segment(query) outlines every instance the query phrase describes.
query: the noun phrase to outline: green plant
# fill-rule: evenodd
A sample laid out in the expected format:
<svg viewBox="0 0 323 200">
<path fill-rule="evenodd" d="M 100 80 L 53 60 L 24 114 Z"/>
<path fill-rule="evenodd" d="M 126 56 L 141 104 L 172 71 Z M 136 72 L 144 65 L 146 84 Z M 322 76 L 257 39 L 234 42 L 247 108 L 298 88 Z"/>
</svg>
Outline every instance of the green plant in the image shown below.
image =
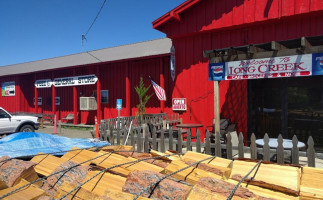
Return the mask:
<svg viewBox="0 0 323 200">
<path fill-rule="evenodd" d="M 138 113 L 137 113 L 141 120 L 143 116 L 144 115 L 146 111 L 146 104 L 149 100 L 153 94 L 147 95 L 148 90 L 150 89 L 150 85 L 147 87 L 144 86 L 143 79 L 141 76 L 140 79 L 139 86 L 136 86 L 135 88 L 137 95 L 138 93 L 139 100 L 139 104 L 137 105 Z"/>
</svg>

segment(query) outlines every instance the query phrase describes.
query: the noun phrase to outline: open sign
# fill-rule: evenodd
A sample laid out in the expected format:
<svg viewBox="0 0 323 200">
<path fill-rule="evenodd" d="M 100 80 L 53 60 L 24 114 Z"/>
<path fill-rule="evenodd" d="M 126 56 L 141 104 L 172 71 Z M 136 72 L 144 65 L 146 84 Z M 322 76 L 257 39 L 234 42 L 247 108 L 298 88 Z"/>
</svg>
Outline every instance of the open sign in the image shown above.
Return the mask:
<svg viewBox="0 0 323 200">
<path fill-rule="evenodd" d="M 187 109 L 187 102 L 186 98 L 173 98 L 172 101 L 172 110 L 177 110 L 186 111 Z"/>
</svg>

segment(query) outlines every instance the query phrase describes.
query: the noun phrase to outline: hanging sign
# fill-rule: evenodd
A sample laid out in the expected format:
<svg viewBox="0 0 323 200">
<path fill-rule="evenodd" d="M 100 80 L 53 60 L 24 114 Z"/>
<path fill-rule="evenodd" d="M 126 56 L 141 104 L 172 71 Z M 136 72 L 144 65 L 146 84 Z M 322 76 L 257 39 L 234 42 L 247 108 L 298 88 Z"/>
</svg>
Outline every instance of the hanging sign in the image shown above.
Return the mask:
<svg viewBox="0 0 323 200">
<path fill-rule="evenodd" d="M 173 44 L 170 50 L 170 70 L 171 76 L 173 81 L 175 81 L 176 76 L 175 65 L 175 48 Z"/>
<path fill-rule="evenodd" d="M 173 98 L 172 101 L 172 110 L 182 111 L 186 111 L 187 109 L 187 102 L 186 98 Z"/>
<path fill-rule="evenodd" d="M 41 80 L 36 80 L 35 85 L 36 88 L 50 88 L 52 85 L 52 80 L 50 79 L 45 79 Z"/>
<path fill-rule="evenodd" d="M 97 82 L 98 78 L 94 75 L 85 75 L 83 76 L 66 77 L 62 78 L 55 78 L 53 81 L 53 85 L 56 87 L 72 86 L 85 85 L 95 84 Z"/>
<path fill-rule="evenodd" d="M 277 57 L 258 59 L 245 60 L 228 62 L 224 63 L 209 63 L 209 80 L 215 80 L 213 81 L 224 80 L 229 80 L 252 79 L 271 78 L 286 77 L 309 76 L 316 73 L 316 68 L 312 69 L 312 65 L 314 68 L 314 61 L 313 57 L 318 56 L 315 54 L 305 54 L 301 55 L 295 55 L 291 56 Z M 323 75 L 323 68 L 322 73 Z"/>
<path fill-rule="evenodd" d="M 2 88 L 2 96 L 15 96 L 15 82 L 3 82 L 1 86 Z"/>
</svg>

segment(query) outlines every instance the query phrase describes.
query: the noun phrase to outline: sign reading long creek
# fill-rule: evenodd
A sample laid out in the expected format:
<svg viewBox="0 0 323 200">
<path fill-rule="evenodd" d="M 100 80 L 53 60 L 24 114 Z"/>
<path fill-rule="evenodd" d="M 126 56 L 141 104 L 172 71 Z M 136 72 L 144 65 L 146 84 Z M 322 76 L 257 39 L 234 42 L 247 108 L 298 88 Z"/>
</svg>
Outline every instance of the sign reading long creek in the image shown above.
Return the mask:
<svg viewBox="0 0 323 200">
<path fill-rule="evenodd" d="M 289 77 L 306 76 L 317 75 L 321 75 L 321 67 L 320 62 L 322 62 L 320 59 L 321 54 L 305 54 L 301 55 L 297 55 L 280 57 L 275 57 L 259 59 L 243 60 L 239 61 L 235 61 L 223 63 L 209 63 L 209 80 L 230 80 L 251 79 L 268 78 Z"/>
<path fill-rule="evenodd" d="M 83 85 L 87 85 L 94 84 L 97 82 L 98 78 L 94 75 L 87 75 L 83 76 L 68 77 L 60 78 L 55 78 L 53 81 L 53 85 L 56 87 L 72 86 Z"/>
</svg>

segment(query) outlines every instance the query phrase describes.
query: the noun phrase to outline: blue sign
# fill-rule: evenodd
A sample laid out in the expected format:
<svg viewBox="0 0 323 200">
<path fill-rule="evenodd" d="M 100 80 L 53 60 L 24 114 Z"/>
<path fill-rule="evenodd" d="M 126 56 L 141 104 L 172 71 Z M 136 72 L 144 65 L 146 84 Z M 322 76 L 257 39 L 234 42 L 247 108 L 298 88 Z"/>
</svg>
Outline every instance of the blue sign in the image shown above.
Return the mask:
<svg viewBox="0 0 323 200">
<path fill-rule="evenodd" d="M 116 108 L 117 106 L 117 110 L 121 110 L 122 108 L 122 99 L 117 99 L 117 104 Z"/>
<path fill-rule="evenodd" d="M 225 63 L 210 63 L 209 66 L 209 80 L 216 81 L 224 80 L 225 78 L 224 67 L 225 69 Z"/>
<path fill-rule="evenodd" d="M 323 75 L 323 53 L 316 53 L 318 54 L 313 54 L 312 63 L 313 63 L 312 66 L 312 74 L 315 75 Z"/>
</svg>

